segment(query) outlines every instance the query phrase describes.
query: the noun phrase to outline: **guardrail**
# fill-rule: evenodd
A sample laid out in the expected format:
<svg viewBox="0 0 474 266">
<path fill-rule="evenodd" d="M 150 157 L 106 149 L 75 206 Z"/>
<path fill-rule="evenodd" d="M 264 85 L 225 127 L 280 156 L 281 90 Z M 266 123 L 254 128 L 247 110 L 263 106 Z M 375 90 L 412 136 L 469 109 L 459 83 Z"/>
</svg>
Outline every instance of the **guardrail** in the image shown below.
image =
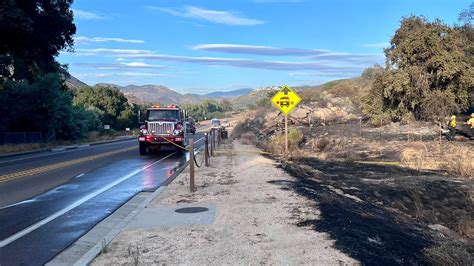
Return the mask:
<svg viewBox="0 0 474 266">
<path fill-rule="evenodd" d="M 205 133 L 204 142 L 205 142 L 204 147 L 204 160 L 199 164 L 196 159 L 196 154 L 195 143 L 193 138 L 189 138 L 189 145 L 190 159 L 189 157 L 190 165 L 190 191 L 195 193 L 197 189 L 195 183 L 195 166 L 199 168 L 204 164 L 206 167 L 210 167 L 210 158 L 215 156 L 215 151 L 221 144 L 223 132 L 226 138 L 227 136 L 227 131 L 223 131 L 220 127 L 219 129 L 212 129 L 208 132 Z"/>
</svg>

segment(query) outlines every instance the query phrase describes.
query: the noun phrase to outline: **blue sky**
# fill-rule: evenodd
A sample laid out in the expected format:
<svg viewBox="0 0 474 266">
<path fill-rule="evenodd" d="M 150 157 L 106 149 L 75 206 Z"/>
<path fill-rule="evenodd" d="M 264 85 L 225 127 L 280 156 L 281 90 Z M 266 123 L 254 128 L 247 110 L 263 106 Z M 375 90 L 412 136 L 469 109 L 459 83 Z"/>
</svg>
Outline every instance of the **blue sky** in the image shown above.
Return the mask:
<svg viewBox="0 0 474 266">
<path fill-rule="evenodd" d="M 439 18 L 449 24 L 455 23 L 460 12 L 469 6 L 472 1 L 450 0 L 401 0 L 397 1 L 367 0 L 356 1 L 342 0 L 190 0 L 76 0 L 73 5 L 77 29 L 75 53 L 61 53 L 59 62 L 68 64 L 71 74 L 91 85 L 97 83 L 112 83 L 120 85 L 137 84 L 161 84 L 180 92 L 204 93 L 219 90 L 223 91 L 247 87 L 258 87 L 287 84 L 292 85 L 315 85 L 331 80 L 358 76 L 368 66 L 384 62 L 383 47 L 387 46 L 402 17 L 413 14 L 426 16 L 430 19 Z"/>
</svg>

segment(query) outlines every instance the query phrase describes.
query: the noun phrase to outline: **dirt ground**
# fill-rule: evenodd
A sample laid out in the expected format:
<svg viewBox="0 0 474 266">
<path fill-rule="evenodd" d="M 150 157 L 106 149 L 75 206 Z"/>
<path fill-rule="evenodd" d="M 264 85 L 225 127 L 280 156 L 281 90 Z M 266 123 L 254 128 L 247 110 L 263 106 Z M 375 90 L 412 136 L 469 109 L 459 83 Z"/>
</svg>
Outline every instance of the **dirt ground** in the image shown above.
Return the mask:
<svg viewBox="0 0 474 266">
<path fill-rule="evenodd" d="M 215 222 L 210 225 L 193 225 L 173 227 L 161 227 L 150 230 L 130 230 L 121 232 L 118 236 L 93 263 L 94 265 L 115 264 L 171 264 L 220 265 L 293 264 L 348 265 L 359 264 L 357 261 L 334 247 L 334 241 L 330 236 L 331 232 L 324 233 L 307 226 L 300 226 L 308 221 L 321 221 L 320 211 L 314 204 L 313 200 L 295 190 L 283 187 L 298 180 L 287 173 L 272 160 L 259 155 L 254 147 L 234 142 L 220 147 L 217 157 L 212 158 L 211 167 L 198 169 L 196 177 L 198 187 L 196 193 L 189 193 L 188 172 L 183 172 L 149 207 L 184 205 L 192 203 L 213 204 L 217 207 Z M 345 230 L 343 225 L 340 230 Z"/>
</svg>

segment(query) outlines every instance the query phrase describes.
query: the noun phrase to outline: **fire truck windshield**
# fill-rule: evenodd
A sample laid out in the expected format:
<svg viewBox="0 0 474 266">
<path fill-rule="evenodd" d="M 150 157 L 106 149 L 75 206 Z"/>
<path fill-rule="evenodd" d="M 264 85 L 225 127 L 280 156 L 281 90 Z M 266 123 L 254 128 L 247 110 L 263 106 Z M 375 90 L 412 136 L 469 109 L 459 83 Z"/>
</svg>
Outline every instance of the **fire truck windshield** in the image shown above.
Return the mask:
<svg viewBox="0 0 474 266">
<path fill-rule="evenodd" d="M 149 110 L 148 113 L 148 121 L 171 120 L 179 120 L 179 111 L 177 110 Z"/>
</svg>

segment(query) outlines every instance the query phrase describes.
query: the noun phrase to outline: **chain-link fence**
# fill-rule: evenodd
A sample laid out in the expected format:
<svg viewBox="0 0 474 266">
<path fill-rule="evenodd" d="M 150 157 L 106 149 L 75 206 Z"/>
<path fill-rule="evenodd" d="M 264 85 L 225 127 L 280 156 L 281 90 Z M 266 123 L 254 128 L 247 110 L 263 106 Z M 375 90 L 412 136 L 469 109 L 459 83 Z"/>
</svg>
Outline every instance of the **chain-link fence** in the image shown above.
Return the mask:
<svg viewBox="0 0 474 266">
<path fill-rule="evenodd" d="M 39 131 L 29 132 L 23 131 L 25 132 L 0 132 L 0 144 L 23 144 L 28 143 L 47 142 L 53 140 L 54 140 L 54 134 L 43 134 L 43 133 Z"/>
</svg>

